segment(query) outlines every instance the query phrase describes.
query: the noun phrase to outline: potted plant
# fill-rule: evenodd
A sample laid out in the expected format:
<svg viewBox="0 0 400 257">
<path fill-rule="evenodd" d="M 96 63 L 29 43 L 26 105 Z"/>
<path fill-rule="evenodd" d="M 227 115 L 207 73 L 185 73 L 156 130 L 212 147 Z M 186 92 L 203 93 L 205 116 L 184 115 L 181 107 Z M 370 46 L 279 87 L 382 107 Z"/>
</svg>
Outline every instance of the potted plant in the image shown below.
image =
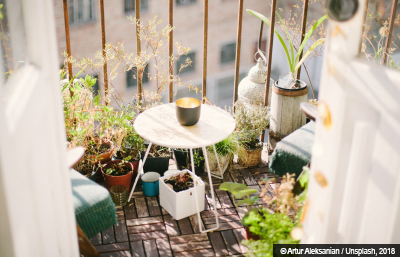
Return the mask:
<svg viewBox="0 0 400 257">
<path fill-rule="evenodd" d="M 208 147 L 207 149 L 209 160 L 209 162 L 210 172 L 217 175 L 221 175 L 225 172 L 230 164 L 237 149 L 237 138 L 236 136 L 232 134 L 227 138 L 220 142 L 216 144 L 215 145 L 215 149 L 217 153 L 217 157 L 215 155 L 214 151 L 213 146 Z M 222 174 L 220 174 L 220 171 L 218 165 L 217 158 L 218 158 L 222 171 Z"/>
<path fill-rule="evenodd" d="M 187 170 L 177 171 L 160 178 L 159 180 L 160 198 L 160 204 L 174 219 L 179 220 L 195 214 L 204 210 L 204 203 L 205 185 L 203 181 L 191 171 Z"/>
<path fill-rule="evenodd" d="M 159 146 L 154 144 L 152 144 L 151 148 L 148 155 L 143 167 L 144 172 L 146 172 L 153 171 L 159 173 L 161 177 L 162 176 L 164 175 L 165 171 L 167 171 L 169 167 L 169 162 L 171 155 L 171 154 L 168 148 Z M 142 160 L 144 158 L 145 152 L 143 151 L 141 155 Z"/>
<path fill-rule="evenodd" d="M 79 172 L 86 177 L 87 177 L 93 181 L 96 181 L 96 176 L 98 168 L 96 164 L 94 164 L 90 161 L 84 158 L 76 164 L 73 168 L 77 171 Z"/>
<path fill-rule="evenodd" d="M 96 136 L 94 137 L 89 137 L 86 144 L 85 151 L 85 157 L 89 160 L 94 164 L 99 164 L 97 163 L 103 164 L 111 160 L 114 149 L 114 145 L 112 141 L 106 138 L 100 138 Z"/>
<path fill-rule="evenodd" d="M 114 160 L 100 166 L 101 171 L 103 175 L 105 182 L 106 187 L 109 191 L 113 185 L 122 185 L 126 187 L 128 193 L 130 190 L 132 175 L 136 176 L 136 172 L 133 167 L 131 163 L 125 160 Z"/>
<path fill-rule="evenodd" d="M 238 139 L 238 144 L 237 151 L 239 164 L 243 166 L 254 166 L 258 165 L 261 161 L 261 153 L 263 149 L 263 143 L 259 141 L 258 137 L 262 134 L 269 124 L 267 107 L 260 106 L 255 108 L 249 108 L 245 107 L 242 103 L 237 102 L 235 105 L 235 110 L 233 114 L 236 124 L 235 133 Z"/>
<path fill-rule="evenodd" d="M 180 170 L 187 169 L 192 170 L 190 157 L 190 153 L 189 149 L 176 149 L 174 148 L 173 150 L 176 162 L 177 168 Z M 196 175 L 200 175 L 204 173 L 204 164 L 205 162 L 203 152 L 201 148 L 197 148 L 199 149 L 193 149 L 193 157 L 195 168 L 194 166 L 195 173 Z"/>
<path fill-rule="evenodd" d="M 141 153 L 145 148 L 144 144 L 144 140 L 139 136 L 133 128 L 133 126 L 129 126 L 128 129 L 127 133 L 123 138 L 120 145 L 119 149 L 117 150 L 115 155 L 115 159 L 120 160 L 125 160 L 131 162 L 135 170 L 139 169 L 138 168 L 139 161 L 141 158 Z"/>
<path fill-rule="evenodd" d="M 233 202 L 236 208 L 238 208 L 238 205 L 246 205 L 247 212 L 242 220 L 242 224 L 244 225 L 246 233 L 246 238 L 251 239 L 258 240 L 259 236 L 250 232 L 248 225 L 244 221 L 250 212 L 254 209 L 258 209 L 256 206 L 257 200 L 260 198 L 257 196 L 251 196 L 259 191 L 255 189 L 250 189 L 247 185 L 240 183 L 229 182 L 225 182 L 220 185 L 219 189 L 222 190 L 227 191 L 231 193 Z M 238 199 L 243 198 L 236 203 L 235 198 Z"/>
</svg>

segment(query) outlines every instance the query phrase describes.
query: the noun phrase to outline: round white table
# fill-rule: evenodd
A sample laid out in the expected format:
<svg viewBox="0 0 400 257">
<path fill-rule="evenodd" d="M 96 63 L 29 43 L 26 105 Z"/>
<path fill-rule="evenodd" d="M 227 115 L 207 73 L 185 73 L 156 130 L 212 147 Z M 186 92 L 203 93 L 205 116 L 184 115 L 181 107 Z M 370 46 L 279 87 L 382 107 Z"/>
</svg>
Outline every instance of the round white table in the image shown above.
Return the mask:
<svg viewBox="0 0 400 257">
<path fill-rule="evenodd" d="M 137 183 L 138 179 L 143 172 L 143 166 L 146 160 L 152 144 L 156 144 L 161 146 L 175 148 L 185 148 L 190 149 L 190 153 L 192 168 L 194 171 L 193 148 L 202 148 L 205 160 L 205 166 L 207 170 L 212 198 L 214 205 L 214 212 L 217 226 L 208 230 L 201 229 L 201 220 L 199 211 L 198 210 L 199 226 L 201 232 L 206 232 L 218 229 L 219 225 L 214 192 L 211 175 L 223 179 L 221 168 L 217 157 L 218 164 L 220 171 L 220 176 L 215 175 L 210 172 L 206 147 L 213 145 L 215 155 L 217 155 L 214 145 L 228 137 L 235 130 L 235 121 L 229 113 L 219 108 L 209 105 L 202 104 L 200 118 L 197 124 L 190 126 L 182 126 L 178 121 L 176 117 L 176 103 L 170 103 L 157 106 L 147 110 L 139 115 L 135 120 L 134 127 L 137 133 L 143 138 L 150 142 L 144 157 L 143 161 L 140 165 L 138 173 L 130 193 L 129 200 L 130 200 Z"/>
</svg>

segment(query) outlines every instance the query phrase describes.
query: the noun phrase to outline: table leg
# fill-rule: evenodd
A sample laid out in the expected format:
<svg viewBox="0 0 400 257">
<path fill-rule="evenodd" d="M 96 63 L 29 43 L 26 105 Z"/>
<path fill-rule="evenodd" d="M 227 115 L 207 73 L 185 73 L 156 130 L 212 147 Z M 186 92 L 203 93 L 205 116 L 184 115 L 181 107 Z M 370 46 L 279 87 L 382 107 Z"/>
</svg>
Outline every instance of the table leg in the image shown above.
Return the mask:
<svg viewBox="0 0 400 257">
<path fill-rule="evenodd" d="M 136 178 L 133 186 L 130 193 L 128 200 L 128 202 L 130 202 L 132 195 L 137 184 L 139 178 L 142 173 L 144 173 L 143 170 L 144 164 L 147 158 L 149 152 L 151 148 L 152 144 L 150 141 L 144 157 L 142 162 L 140 164 L 138 169 Z"/>
<path fill-rule="evenodd" d="M 214 207 L 214 213 L 216 221 L 216 227 L 207 230 L 203 230 L 202 225 L 201 227 L 202 222 L 201 221 L 200 212 L 198 208 L 198 203 L 196 195 L 195 196 L 195 201 L 197 212 L 198 219 L 199 223 L 199 232 L 204 233 L 215 230 L 219 228 L 219 223 L 216 205 L 215 196 L 212 182 L 211 173 L 209 167 L 208 157 L 207 155 L 206 148 L 202 147 L 205 160 L 205 166 L 207 167 L 207 171 L 209 180 L 210 189 Z M 194 166 L 193 151 L 194 150 L 190 149 L 191 161 L 193 172 L 194 170 Z M 194 186 L 196 186 L 196 183 L 194 183 Z M 194 192 L 196 193 L 196 189 Z"/>
<path fill-rule="evenodd" d="M 213 147 L 216 158 L 220 174 L 219 172 L 219 175 L 215 174 L 211 174 L 211 176 L 218 178 L 223 180 L 223 173 L 222 169 L 220 165 L 219 158 L 215 148 L 215 145 L 213 145 Z"/>
</svg>

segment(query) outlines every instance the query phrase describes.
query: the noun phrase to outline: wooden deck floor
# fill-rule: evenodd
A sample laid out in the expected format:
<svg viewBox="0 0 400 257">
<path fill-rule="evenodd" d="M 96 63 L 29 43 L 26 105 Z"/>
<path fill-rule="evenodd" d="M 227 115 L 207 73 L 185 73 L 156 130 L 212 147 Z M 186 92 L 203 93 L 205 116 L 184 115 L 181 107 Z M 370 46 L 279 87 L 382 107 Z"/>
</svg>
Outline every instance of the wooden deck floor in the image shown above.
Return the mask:
<svg viewBox="0 0 400 257">
<path fill-rule="evenodd" d="M 245 232 L 241 222 L 244 212 L 240 209 L 236 209 L 229 194 L 217 189 L 223 180 L 212 178 L 216 197 L 216 204 L 219 216 L 220 228 L 216 231 L 208 233 L 199 233 L 197 214 L 181 220 L 175 220 L 160 206 L 158 197 L 147 197 L 138 189 L 142 187 L 138 186 L 131 200 L 125 207 L 117 209 L 118 224 L 98 234 L 90 240 L 102 256 L 145 256 L 149 257 L 192 256 L 244 256 L 248 249 L 240 243 L 245 237 Z M 258 167 L 243 167 L 237 164 L 224 174 L 224 181 L 230 181 L 244 183 L 253 188 L 260 188 L 259 182 L 266 177 L 277 177 L 270 173 L 267 164 L 267 154 L 263 151 L 263 161 Z M 216 223 L 213 214 L 213 205 L 209 187 L 206 187 L 205 205 L 207 209 L 201 213 L 202 223 L 207 228 L 213 227 Z M 173 160 L 170 161 L 170 169 L 176 167 Z M 208 181 L 205 175 L 203 180 Z"/>
</svg>

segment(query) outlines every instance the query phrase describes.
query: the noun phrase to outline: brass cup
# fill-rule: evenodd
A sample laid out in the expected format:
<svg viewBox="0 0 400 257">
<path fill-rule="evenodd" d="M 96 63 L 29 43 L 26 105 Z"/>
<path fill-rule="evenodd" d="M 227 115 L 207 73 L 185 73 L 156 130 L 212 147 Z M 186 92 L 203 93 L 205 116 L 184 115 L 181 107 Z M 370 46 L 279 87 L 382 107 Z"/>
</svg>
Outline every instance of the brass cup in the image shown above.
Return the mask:
<svg viewBox="0 0 400 257">
<path fill-rule="evenodd" d="M 183 98 L 179 99 L 176 102 L 176 115 L 178 120 L 181 125 L 186 126 L 190 126 L 194 125 L 199 121 L 201 109 L 201 101 L 197 99 L 188 97 Z"/>
</svg>

